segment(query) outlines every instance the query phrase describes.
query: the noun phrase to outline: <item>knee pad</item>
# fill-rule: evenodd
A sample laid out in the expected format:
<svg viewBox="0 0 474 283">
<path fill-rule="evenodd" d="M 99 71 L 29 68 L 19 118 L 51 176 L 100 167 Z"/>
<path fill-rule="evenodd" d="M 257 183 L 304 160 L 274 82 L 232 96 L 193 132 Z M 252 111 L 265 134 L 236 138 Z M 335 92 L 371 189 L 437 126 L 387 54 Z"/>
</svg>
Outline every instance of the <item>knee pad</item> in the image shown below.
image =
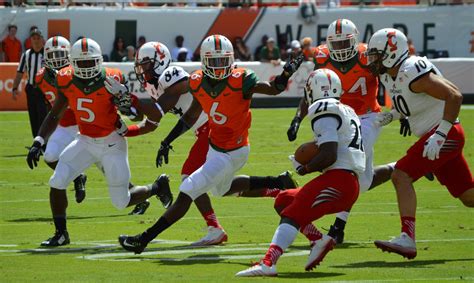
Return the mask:
<svg viewBox="0 0 474 283">
<path fill-rule="evenodd" d="M 294 194 L 291 191 L 293 190 L 287 190 L 279 193 L 276 198 L 274 204 L 274 209 L 278 212 L 280 212 L 285 208 L 291 204 L 294 198 Z"/>
<path fill-rule="evenodd" d="M 62 165 L 57 166 L 54 172 L 49 181 L 49 185 L 53 188 L 63 190 L 65 190 L 69 184 L 71 178 L 70 173 L 70 171 L 67 165 L 62 164 Z"/>
<path fill-rule="evenodd" d="M 48 144 L 44 153 L 44 161 L 48 163 L 50 163 L 58 161 L 60 153 L 61 153 L 57 144 L 53 143 L 48 143 Z"/>
<path fill-rule="evenodd" d="M 112 203 L 117 209 L 121 210 L 127 207 L 130 202 L 131 197 L 130 193 L 128 189 L 128 182 L 127 185 L 117 186 L 110 186 L 109 184 L 109 193 Z"/>
</svg>

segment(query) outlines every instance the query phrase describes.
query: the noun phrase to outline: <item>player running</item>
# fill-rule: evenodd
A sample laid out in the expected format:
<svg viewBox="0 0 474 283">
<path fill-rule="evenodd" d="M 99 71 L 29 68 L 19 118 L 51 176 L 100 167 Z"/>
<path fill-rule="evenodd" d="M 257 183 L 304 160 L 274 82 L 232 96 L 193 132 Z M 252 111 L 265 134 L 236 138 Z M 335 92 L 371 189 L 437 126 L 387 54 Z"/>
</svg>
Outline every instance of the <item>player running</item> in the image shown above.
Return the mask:
<svg viewBox="0 0 474 283">
<path fill-rule="evenodd" d="M 164 44 L 157 42 L 148 42 L 141 47 L 136 57 L 135 70 L 138 79 L 143 85 L 155 104 L 147 105 L 140 104 L 136 106 L 146 113 L 147 119 L 137 125 L 132 125 L 128 127 L 127 137 L 141 135 L 156 130 L 164 114 L 170 112 L 179 118 L 178 122 L 165 139 L 161 142 L 161 146 L 158 152 L 156 162 L 157 167 L 163 165 L 163 162 L 168 163 L 169 150 L 172 149 L 171 143 L 179 136 L 186 123 L 180 118 L 190 108 L 193 98 L 188 88 L 189 74 L 182 68 L 178 66 L 170 66 L 171 58 L 170 52 Z M 189 153 L 188 157 L 184 163 L 181 170 L 182 181 L 204 164 L 209 147 L 209 128 L 207 115 L 202 111 L 194 125 L 190 129 L 196 134 L 196 140 Z M 207 193 L 203 195 L 194 201 L 196 205 L 207 224 L 208 232 L 203 238 L 191 244 L 197 246 L 220 244 L 227 240 L 228 236 L 216 217 Z M 114 86 L 109 90 L 115 94 L 126 88 L 113 79 L 108 81 Z M 264 196 L 276 196 L 280 189 L 261 189 L 257 193 Z M 280 178 L 287 183 L 292 179 L 285 171 Z M 253 190 L 251 194 L 257 194 Z"/>
<path fill-rule="evenodd" d="M 251 122 L 250 104 L 253 93 L 261 93 L 269 95 L 277 95 L 286 89 L 289 78 L 298 68 L 303 61 L 302 57 L 290 61 L 285 64 L 283 73 L 270 82 L 259 81 L 254 72 L 244 68 L 234 68 L 234 55 L 232 43 L 225 37 L 221 35 L 213 35 L 206 38 L 201 45 L 201 51 L 202 69 L 192 73 L 189 80 L 189 88 L 193 98 L 193 102 L 181 119 L 183 123 L 173 129 L 176 133 L 175 138 L 189 129 L 199 118 L 203 110 L 208 117 L 209 129 L 209 148 L 205 163 L 182 182 L 177 200 L 155 224 L 144 232 L 135 236 L 120 235 L 119 241 L 123 248 L 138 254 L 144 250 L 148 243 L 186 214 L 192 202 L 206 196 L 209 191 L 218 196 L 232 195 L 241 191 L 254 190 L 266 188 L 286 188 L 293 187 L 295 183 L 288 181 L 288 185 L 284 185 L 281 177 L 234 176 L 237 171 L 244 166 L 248 158 L 249 150 L 249 143 L 248 132 Z"/>
<path fill-rule="evenodd" d="M 391 178 L 396 190 L 401 221 L 401 235 L 389 241 L 375 241 L 375 245 L 384 251 L 397 253 L 409 259 L 415 258 L 417 253 L 415 241 L 415 230 L 416 196 L 413 184 L 422 176 L 430 172 L 434 174 L 442 185 L 446 186 L 452 196 L 460 199 L 465 206 L 474 208 L 474 181 L 468 165 L 462 153 L 465 142 L 464 132 L 458 118 L 463 98 L 457 87 L 443 77 L 437 68 L 425 57 L 409 56 L 406 36 L 400 30 L 389 28 L 377 31 L 371 38 L 368 45 L 369 67 L 374 74 L 379 76 L 394 104 L 396 112 L 380 113 L 384 125 L 400 117 L 407 117 L 412 131 L 419 139 L 396 164 Z"/>
<path fill-rule="evenodd" d="M 54 36 L 47 40 L 44 47 L 44 62 L 45 66 L 39 70 L 35 77 L 35 82 L 37 86 L 51 105 L 52 106 L 57 97 L 56 80 L 56 75 L 59 70 L 64 67 L 69 66 L 69 57 L 70 43 L 66 38 L 59 36 Z M 44 154 L 44 161 L 54 170 L 56 167 L 60 154 L 68 144 L 74 140 L 79 130 L 73 113 L 71 109 L 67 108 L 64 113 L 60 121 L 58 126 L 49 139 Z M 75 198 L 77 203 L 81 203 L 84 199 L 86 195 L 85 189 L 85 185 L 87 178 L 85 174 L 81 173 L 78 177 L 74 179 Z"/>
<path fill-rule="evenodd" d="M 306 86 L 308 113 L 319 153 L 306 165 L 301 165 L 296 160 L 292 160 L 297 170 L 298 174 L 303 175 L 322 170 L 322 174 L 312 180 L 301 188 L 289 190 L 280 193 L 275 200 L 275 208 L 281 217 L 280 224 L 276 230 L 267 253 L 261 261 L 248 269 L 238 272 L 235 276 L 242 277 L 265 276 L 277 276 L 276 263 L 285 250 L 292 244 L 297 235 L 298 231 L 310 230 L 314 240 L 305 269 L 311 270 L 322 261 L 325 256 L 336 244 L 335 239 L 331 236 L 321 234 L 311 222 L 327 215 L 348 209 L 355 203 L 359 193 L 359 175 L 364 173 L 366 163 L 360 130 L 361 124 L 358 117 L 352 108 L 345 105 L 338 100 L 342 93 L 341 82 L 336 73 L 328 69 L 318 69 L 310 74 Z"/>
<path fill-rule="evenodd" d="M 389 180 L 393 169 L 393 164 L 382 165 L 373 168 L 373 148 L 381 130 L 380 126 L 376 124 L 377 113 L 381 112 L 381 108 L 377 101 L 378 89 L 379 82 L 377 77 L 372 74 L 367 67 L 367 59 L 366 55 L 367 45 L 358 41 L 359 34 L 358 29 L 352 21 L 345 19 L 338 19 L 330 24 L 327 31 L 326 44 L 319 46 L 316 50 L 314 57 L 315 69 L 326 68 L 336 72 L 342 83 L 342 89 L 341 102 L 353 108 L 361 120 L 363 144 L 366 156 L 366 172 L 360 175 L 360 191 L 365 192 Z M 309 113 L 307 101 L 303 96 L 296 114 L 287 133 L 289 141 L 295 141 L 301 120 Z M 345 225 L 350 211 L 344 211 L 336 214 L 336 219 L 328 234 L 335 238 L 338 244 L 343 242 Z"/>
<path fill-rule="evenodd" d="M 113 205 L 119 209 L 139 203 L 153 195 L 160 196 L 162 201 L 171 198 L 168 176 L 162 174 L 152 185 L 144 186 L 135 186 L 129 190 L 130 170 L 129 168 L 127 142 L 116 130 L 121 121 L 117 113 L 117 108 L 112 101 L 112 96 L 104 87 L 105 76 L 111 76 L 120 81 L 125 81 L 122 74 L 118 69 L 102 68 L 102 53 L 99 45 L 91 39 L 84 38 L 75 42 L 71 49 L 70 56 L 71 66 L 61 69 L 57 74 L 57 97 L 52 109 L 48 114 L 28 154 L 27 161 L 30 167 L 36 166 L 40 156 L 42 146 L 56 128 L 58 123 L 68 106 L 73 112 L 79 128 L 79 133 L 74 140 L 64 150 L 61 154 L 53 175 L 50 179 L 50 203 L 56 230 L 54 236 L 41 243 L 42 246 L 62 246 L 70 243 L 66 225 L 66 209 L 68 204 L 67 200 L 66 189 L 70 182 L 86 169 L 95 163 L 101 168 L 107 180 L 110 195 Z"/>
</svg>

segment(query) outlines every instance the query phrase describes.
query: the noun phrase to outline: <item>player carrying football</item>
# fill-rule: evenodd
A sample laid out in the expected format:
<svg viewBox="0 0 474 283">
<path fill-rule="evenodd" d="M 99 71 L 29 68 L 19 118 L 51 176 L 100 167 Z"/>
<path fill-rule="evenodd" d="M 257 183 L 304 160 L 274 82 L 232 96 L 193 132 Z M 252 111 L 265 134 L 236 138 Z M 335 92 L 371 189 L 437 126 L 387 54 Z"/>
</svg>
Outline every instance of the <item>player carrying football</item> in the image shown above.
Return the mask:
<svg viewBox="0 0 474 283">
<path fill-rule="evenodd" d="M 314 55 L 315 70 L 322 68 L 326 68 L 336 72 L 342 83 L 342 89 L 341 102 L 353 108 L 361 120 L 363 144 L 366 156 L 366 172 L 360 175 L 360 191 L 365 192 L 389 180 L 393 168 L 393 164 L 378 166 L 373 169 L 373 151 L 374 145 L 381 131 L 381 127 L 375 123 L 377 115 L 382 109 L 377 101 L 379 80 L 368 70 L 366 52 L 367 44 L 358 42 L 359 31 L 353 22 L 347 19 L 338 19 L 330 24 L 327 30 L 326 43 L 318 47 Z M 343 242 L 345 225 L 350 211 L 344 211 L 336 214 L 336 219 L 328 234 L 335 238 L 338 244 Z M 290 142 L 296 139 L 298 129 L 301 122 L 308 112 L 308 106 L 303 96 L 296 114 L 287 133 Z"/>
<path fill-rule="evenodd" d="M 28 154 L 27 161 L 30 167 L 36 164 L 39 159 L 42 146 L 55 129 L 64 112 L 69 107 L 73 112 L 79 128 L 79 133 L 74 140 L 64 150 L 61 154 L 53 175 L 50 179 L 50 203 L 56 230 L 54 236 L 43 242 L 41 246 L 59 246 L 69 244 L 69 237 L 66 225 L 67 196 L 65 191 L 70 182 L 86 169 L 95 163 L 101 168 L 107 180 L 110 195 L 113 205 L 119 209 L 139 203 L 153 195 L 160 196 L 162 201 L 171 198 L 168 177 L 163 174 L 152 185 L 144 186 L 135 186 L 129 190 L 130 170 L 128 160 L 127 140 L 116 132 L 117 127 L 123 128 L 116 106 L 113 102 L 113 97 L 104 87 L 105 77 L 110 76 L 122 82 L 124 81 L 122 73 L 116 69 L 102 68 L 102 53 L 99 45 L 91 39 L 84 38 L 75 42 L 70 51 L 70 58 L 71 66 L 61 69 L 57 74 L 57 98 L 52 108 L 41 127 Z"/>
<path fill-rule="evenodd" d="M 263 276 L 277 276 L 276 263 L 285 250 L 293 243 L 299 230 L 312 230 L 314 240 L 305 269 L 309 271 L 321 262 L 327 253 L 334 248 L 336 242 L 333 237 L 322 234 L 313 226 L 312 222 L 326 215 L 349 209 L 357 200 L 359 192 L 359 182 L 358 175 L 364 174 L 365 166 L 365 157 L 360 130 L 361 124 L 358 117 L 352 108 L 345 105 L 338 100 L 342 91 L 341 82 L 336 73 L 328 69 L 318 69 L 310 74 L 305 88 L 308 108 L 308 114 L 319 151 L 308 164 L 299 164 L 296 160 L 292 160 L 298 173 L 302 175 L 322 170 L 322 174 L 312 180 L 301 188 L 289 190 L 280 193 L 275 200 L 275 208 L 281 217 L 280 224 L 276 230 L 269 248 L 264 258 L 253 266 L 236 274 L 240 277 Z"/>
<path fill-rule="evenodd" d="M 443 77 L 437 68 L 425 57 L 409 56 L 406 36 L 400 30 L 389 28 L 375 32 L 368 43 L 369 67 L 374 75 L 378 75 L 392 99 L 396 111 L 379 114 L 384 125 L 400 117 L 407 117 L 412 131 L 419 139 L 396 164 L 391 178 L 396 190 L 401 221 L 401 235 L 389 241 L 375 241 L 375 245 L 384 251 L 394 252 L 410 259 L 416 257 L 415 230 L 416 198 L 413 184 L 422 176 L 430 172 L 434 174 L 442 185 L 446 186 L 452 196 L 460 199 L 463 204 L 468 207 L 474 207 L 474 181 L 468 165 L 462 153 L 465 142 L 464 132 L 458 118 L 463 98 L 457 87 Z"/>
<path fill-rule="evenodd" d="M 234 55 L 232 43 L 225 37 L 221 35 L 213 35 L 206 38 L 201 45 L 201 51 L 202 69 L 192 73 L 189 80 L 189 89 L 193 97 L 193 102 L 185 114 L 181 117 L 182 123 L 173 129 L 174 133 L 169 143 L 186 131 L 199 119 L 203 110 L 208 117 L 209 129 L 209 148 L 204 164 L 183 181 L 180 187 L 180 193 L 176 201 L 154 225 L 141 234 L 134 236 L 120 235 L 119 241 L 123 248 L 140 254 L 149 242 L 185 215 L 193 201 L 203 197 L 207 197 L 206 193 L 210 191 L 216 196 L 232 195 L 241 191 L 256 190 L 266 188 L 281 188 L 285 185 L 281 177 L 270 177 L 240 176 L 234 177 L 237 171 L 244 166 L 248 158 L 249 150 L 249 143 L 248 132 L 251 122 L 250 104 L 253 93 L 261 93 L 269 95 L 278 95 L 286 88 L 289 78 L 298 68 L 303 60 L 303 56 L 285 63 L 283 73 L 270 82 L 259 81 L 254 72 L 244 68 L 234 68 Z"/>
<path fill-rule="evenodd" d="M 170 52 L 164 44 L 157 42 L 148 42 L 141 47 L 136 57 L 135 70 L 138 79 L 142 83 L 154 102 L 153 104 L 137 105 L 142 112 L 146 112 L 147 119 L 137 125 L 132 125 L 128 127 L 127 137 L 145 134 L 156 129 L 164 114 L 170 112 L 176 115 L 179 119 L 176 125 L 162 142 L 157 155 L 156 166 L 161 166 L 163 162 L 168 163 L 168 156 L 172 141 L 177 138 L 185 126 L 185 122 L 181 118 L 191 105 L 193 97 L 188 88 L 189 80 L 189 74 L 182 68 L 178 66 L 170 66 L 171 60 Z M 197 138 L 189 153 L 188 157 L 184 163 L 181 170 L 182 181 L 204 164 L 209 147 L 209 128 L 207 115 L 202 111 L 198 119 L 191 128 Z M 208 227 L 208 232 L 206 236 L 192 244 L 198 246 L 219 244 L 227 240 L 227 235 L 217 219 L 207 193 L 194 201 L 205 221 Z M 258 193 L 265 196 L 274 196 L 281 190 L 277 189 L 262 189 Z M 116 90 L 110 90 L 113 94 L 126 87 L 113 80 L 108 80 Z M 286 172 L 279 178 L 291 180 L 291 176 Z"/>
<path fill-rule="evenodd" d="M 66 38 L 59 36 L 54 36 L 47 40 L 44 47 L 44 62 L 45 66 L 39 70 L 35 77 L 35 82 L 37 86 L 52 106 L 57 97 L 56 78 L 56 74 L 60 69 L 69 65 L 69 57 L 70 43 Z M 72 110 L 68 108 L 65 111 L 60 121 L 58 126 L 49 139 L 44 154 L 44 161 L 54 170 L 57 164 L 60 154 L 68 144 L 74 140 L 79 130 Z M 87 178 L 85 174 L 81 174 L 74 180 L 75 198 L 77 203 L 81 203 L 85 197 L 85 185 Z M 30 168 L 33 169 L 32 165 Z"/>
</svg>

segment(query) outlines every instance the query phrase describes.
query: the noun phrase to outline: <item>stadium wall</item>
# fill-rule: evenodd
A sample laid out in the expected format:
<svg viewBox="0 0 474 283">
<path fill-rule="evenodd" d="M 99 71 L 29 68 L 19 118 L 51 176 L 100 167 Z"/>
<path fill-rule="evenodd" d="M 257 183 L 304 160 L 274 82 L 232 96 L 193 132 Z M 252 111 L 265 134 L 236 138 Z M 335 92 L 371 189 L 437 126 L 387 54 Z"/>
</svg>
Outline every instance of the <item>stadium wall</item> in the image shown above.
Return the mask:
<svg viewBox="0 0 474 283">
<path fill-rule="evenodd" d="M 171 47 L 174 47 L 174 38 L 181 33 L 185 38 L 185 45 L 191 52 L 196 51 L 202 39 L 209 34 L 218 33 L 225 35 L 232 39 L 237 36 L 243 37 L 251 50 L 255 50 L 264 34 L 276 38 L 282 34 L 286 34 L 289 40 L 298 39 L 308 36 L 314 38 L 316 45 L 324 41 L 327 26 L 337 18 L 350 18 L 359 28 L 361 41 L 367 41 L 373 32 L 383 27 L 396 27 L 405 32 L 413 41 L 417 51 L 426 54 L 438 51 L 447 51 L 450 57 L 474 57 L 474 5 L 462 5 L 458 6 L 448 6 L 380 7 L 319 8 L 317 20 L 309 23 L 301 18 L 297 7 L 232 9 L 210 8 L 173 8 L 89 7 L 49 8 L 44 7 L 30 8 L 0 8 L 0 31 L 5 34 L 9 23 L 19 26 L 18 37 L 23 40 L 28 36 L 29 27 L 37 25 L 47 36 L 62 35 L 73 41 L 82 36 L 94 38 L 102 47 L 104 54 L 110 54 L 114 38 L 118 35 L 124 36 L 127 44 L 135 45 L 137 36 L 143 35 L 150 41 L 160 41 Z"/>
<path fill-rule="evenodd" d="M 446 78 L 458 86 L 465 97 L 464 103 L 474 104 L 474 58 L 444 58 L 440 59 L 432 59 L 432 61 L 440 70 Z M 255 94 L 253 107 L 287 107 L 296 105 L 303 94 L 303 89 L 305 81 L 313 67 L 312 63 L 306 61 L 293 76 L 289 82 L 287 90 L 277 97 L 270 97 L 263 95 Z M 25 77 L 19 86 L 20 96 L 13 98 L 11 92 L 14 77 L 16 73 L 17 63 L 0 63 L 0 111 L 11 110 L 26 110 L 26 96 L 24 92 L 24 87 L 26 83 Z M 128 81 L 131 91 L 136 94 L 141 98 L 145 99 L 149 98 L 144 89 L 140 86 L 133 69 L 133 63 L 105 63 L 104 65 L 108 67 L 119 68 L 125 75 Z M 238 62 L 238 66 L 252 69 L 261 80 L 270 80 L 282 71 L 281 65 L 276 67 L 269 63 L 251 62 L 242 63 Z M 172 63 L 181 66 L 190 73 L 200 67 L 200 63 L 196 62 L 186 62 L 184 63 Z"/>
</svg>

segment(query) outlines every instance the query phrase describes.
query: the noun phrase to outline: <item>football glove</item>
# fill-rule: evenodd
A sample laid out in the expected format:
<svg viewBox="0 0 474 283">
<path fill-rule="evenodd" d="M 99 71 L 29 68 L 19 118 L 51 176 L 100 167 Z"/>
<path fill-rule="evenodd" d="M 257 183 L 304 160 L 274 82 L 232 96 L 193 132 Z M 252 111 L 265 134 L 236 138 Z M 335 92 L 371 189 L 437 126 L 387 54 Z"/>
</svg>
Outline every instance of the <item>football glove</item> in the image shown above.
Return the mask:
<svg viewBox="0 0 474 283">
<path fill-rule="evenodd" d="M 403 118 L 399 120 L 400 122 L 400 135 L 403 135 L 403 137 L 410 136 L 411 136 L 411 130 L 410 126 L 409 121 L 407 118 Z"/>
<path fill-rule="evenodd" d="M 306 174 L 307 173 L 305 167 L 297 161 L 296 160 L 294 155 L 289 155 L 288 157 L 290 161 L 291 161 L 294 168 L 297 173 L 302 176 Z"/>
<path fill-rule="evenodd" d="M 39 161 L 42 154 L 42 143 L 39 141 L 35 139 L 35 140 L 29 150 L 27 157 L 27 163 L 30 169 L 34 169 Z"/>
<path fill-rule="evenodd" d="M 283 67 L 283 69 L 288 75 L 288 77 L 291 77 L 298 69 L 301 65 L 304 60 L 304 56 L 305 55 L 301 54 L 294 58 L 289 58 L 291 59 L 287 61 Z"/>
<path fill-rule="evenodd" d="M 156 159 L 156 166 L 157 168 L 163 165 L 163 160 L 165 164 L 168 164 L 169 158 L 168 159 L 169 151 L 173 149 L 173 147 L 169 144 L 163 141 L 162 140 L 161 145 L 158 151 Z"/>
<path fill-rule="evenodd" d="M 118 107 L 119 112 L 124 115 L 132 117 L 136 116 L 136 112 L 133 111 L 132 106 L 132 98 L 127 86 L 119 82 L 112 77 L 107 77 L 104 82 L 105 88 L 106 86 L 107 91 L 113 95 L 113 100 L 114 104 Z"/>
<path fill-rule="evenodd" d="M 401 116 L 399 112 L 393 109 L 389 112 L 381 112 L 376 115 L 375 122 L 374 122 L 377 127 L 382 127 L 387 125 L 393 121 L 393 120 L 397 120 L 401 118 Z"/>
<path fill-rule="evenodd" d="M 295 116 L 292 121 L 290 126 L 287 132 L 288 139 L 290 142 L 294 141 L 297 137 L 297 133 L 299 129 L 301 121 L 301 118 L 297 116 Z"/>
<path fill-rule="evenodd" d="M 440 124 L 436 130 L 427 140 L 424 147 L 423 156 L 430 160 L 434 160 L 439 158 L 440 151 L 444 144 L 446 140 L 448 134 L 452 126 L 450 122 L 442 120 Z"/>
</svg>

